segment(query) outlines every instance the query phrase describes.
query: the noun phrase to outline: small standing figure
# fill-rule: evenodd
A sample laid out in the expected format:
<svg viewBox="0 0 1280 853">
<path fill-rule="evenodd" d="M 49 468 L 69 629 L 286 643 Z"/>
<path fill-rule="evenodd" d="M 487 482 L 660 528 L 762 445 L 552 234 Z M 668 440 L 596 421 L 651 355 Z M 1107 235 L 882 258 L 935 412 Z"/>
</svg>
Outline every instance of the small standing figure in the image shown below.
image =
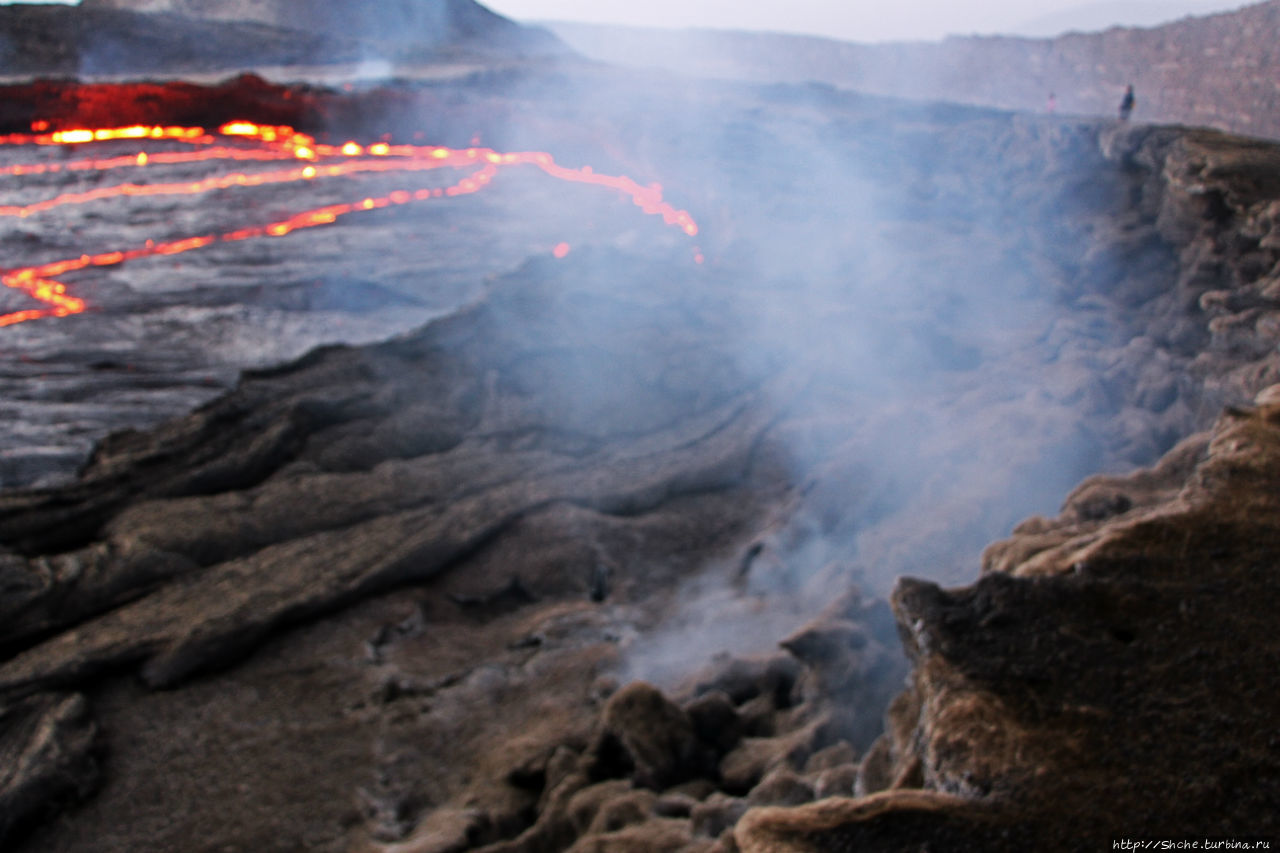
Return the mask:
<svg viewBox="0 0 1280 853">
<path fill-rule="evenodd" d="M 1121 121 L 1127 121 L 1130 117 L 1136 102 L 1133 85 L 1128 85 L 1126 91 L 1119 108 L 1119 117 Z"/>
<path fill-rule="evenodd" d="M 1056 113 L 1057 103 L 1056 94 L 1052 92 L 1048 96 L 1046 107 L 1046 111 L 1050 114 Z"/>
</svg>

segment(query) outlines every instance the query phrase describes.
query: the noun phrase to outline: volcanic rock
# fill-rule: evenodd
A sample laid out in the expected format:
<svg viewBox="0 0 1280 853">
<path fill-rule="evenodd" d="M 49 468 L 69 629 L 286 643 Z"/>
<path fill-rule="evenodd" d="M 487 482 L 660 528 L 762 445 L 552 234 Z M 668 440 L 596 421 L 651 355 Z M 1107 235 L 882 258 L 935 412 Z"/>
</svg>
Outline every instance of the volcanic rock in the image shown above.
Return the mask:
<svg viewBox="0 0 1280 853">
<path fill-rule="evenodd" d="M 983 555 L 984 576 L 970 587 L 946 590 L 931 582 L 904 578 L 893 593 L 893 605 L 913 669 L 909 690 L 891 704 L 885 733 L 862 761 L 853 799 L 747 813 L 734 832 L 746 853 L 810 853 L 840 849 L 907 850 L 930 846 L 1000 850 L 1052 844 L 1058 849 L 1093 850 L 1121 838 L 1275 838 L 1280 827 L 1265 804 L 1280 795 L 1273 731 L 1264 722 L 1280 705 L 1272 671 L 1279 656 L 1266 622 L 1277 603 L 1266 575 L 1280 545 L 1273 523 L 1280 465 L 1280 389 L 1263 386 L 1252 406 L 1228 406 L 1211 431 L 1187 438 L 1150 469 L 1091 477 L 1069 496 L 1058 518 L 1032 517 Z M 1277 164 L 1272 147 L 1247 144 L 1229 153 L 1209 139 L 1197 155 L 1177 144 L 1164 166 L 1175 190 L 1165 201 L 1160 227 L 1166 234 L 1188 236 L 1209 221 L 1222 242 L 1254 252 L 1269 229 Z M 1198 340 L 1195 362 L 1212 384 L 1242 387 L 1274 378 L 1275 352 L 1219 342 L 1222 331 L 1209 324 L 1210 339 L 1179 337 L 1175 349 Z M 1237 285 L 1210 298 L 1214 305 L 1264 305 L 1255 288 L 1267 286 L 1278 258 L 1272 253 L 1251 273 L 1229 261 Z M 1202 179 L 1218 169 L 1246 178 L 1231 191 Z M 1184 251 L 1192 259 L 1210 243 L 1193 237 Z M 1195 271 L 1179 279 L 1178 289 L 1194 288 Z M 1125 159 L 1142 157 L 1118 137 Z M 1229 352 L 1252 361 L 1232 368 Z"/>
<path fill-rule="evenodd" d="M 705 693 L 687 705 L 685 709 L 697 735 L 703 741 L 714 746 L 719 754 L 728 753 L 740 740 L 745 730 L 732 699 L 728 694 L 717 690 Z"/>
<path fill-rule="evenodd" d="M 380 780 L 365 796 L 380 838 L 412 829 L 401 820 L 442 795 L 411 770 L 414 732 L 451 730 L 452 749 L 476 751 L 458 731 L 478 701 L 508 720 L 499 728 L 533 733 L 511 692 L 516 671 L 536 694 L 567 675 L 581 696 L 619 641 L 608 624 L 640 617 L 606 616 L 645 589 L 668 589 L 692 559 L 731 547 L 758 504 L 753 480 L 765 484 L 755 386 L 731 378 L 695 405 L 653 382 L 628 353 L 653 353 L 660 339 L 624 338 L 616 326 L 597 322 L 617 296 L 598 292 L 542 294 L 524 286 L 378 350 L 322 350 L 294 365 L 248 376 L 237 392 L 158 433 L 121 435 L 101 447 L 82 480 L 76 509 L 49 495 L 6 515 L 4 542 L 32 553 L 52 549 L 65 556 L 32 562 L 24 572 L 5 555 L 6 586 L 16 591 L 5 642 L 16 654 L 6 662 L 6 695 L 42 702 L 52 687 L 139 664 L 146 685 L 174 686 L 245 657 L 281 626 L 306 622 L 392 590 L 413 587 L 460 558 L 481 562 L 422 601 L 407 591 L 362 611 L 338 633 L 353 644 L 355 681 L 323 700 L 305 662 L 288 677 L 267 671 L 250 691 L 302 691 L 314 722 L 292 721 L 326 740 L 330 713 L 387 744 L 351 766 Z M 566 340 L 569 328 L 594 335 L 596 350 L 617 352 L 619 371 L 591 405 L 549 406 L 525 390 L 549 342 Z M 489 742 L 490 761 L 502 767 L 475 832 L 505 835 L 553 777 L 552 765 L 515 774 L 535 781 L 527 794 L 507 788 L 506 742 Z M 226 723 L 214 723 L 196 741 L 229 758 L 258 746 L 237 734 L 238 702 Z M 407 648 L 457 644 L 461 632 L 487 638 L 479 660 L 460 647 L 404 668 Z M 619 567 L 607 605 L 590 604 L 591 573 L 601 558 Z M 162 704 L 148 715 L 186 727 L 189 693 L 150 694 Z M 557 745 L 589 709 L 577 700 L 543 719 Z M 419 707 L 404 732 L 377 734 L 382 707 Z M 169 736 L 124 750 L 139 761 L 161 761 L 175 739 Z M 619 421 L 613 411 L 620 396 L 645 403 L 646 419 Z M 131 718 L 131 698 L 95 708 L 112 720 Z M 304 661 L 328 658 L 318 634 L 298 647 Z M 510 586 L 513 569 L 528 594 L 518 598 L 491 594 Z M 650 755 L 626 726 L 623 740 L 644 762 Z M 670 342 L 665 323 L 634 331 Z M 369 458 L 370 438 L 395 454 Z M 299 791 L 300 778 L 262 782 Z M 201 765 L 211 756 L 202 746 L 188 757 Z M 291 812 L 257 823 L 264 832 Z M 303 499 L 279 503 L 278 488 Z M 110 544 L 90 542 L 109 527 Z M 645 317 L 643 297 L 627 303 Z M 626 452 L 609 435 L 628 435 Z"/>
<path fill-rule="evenodd" d="M 399 0 L 395 3 L 379 2 L 376 15 L 363 3 L 308 2 L 304 3 L 184 2 L 165 0 L 84 0 L 78 6 L 21 4 L 0 7 L 0 42 L 7 75 L 65 75 L 88 79 L 128 74 L 159 73 L 170 75 L 258 69 L 296 69 L 343 65 L 353 68 L 380 62 L 388 71 L 395 62 L 441 65 L 462 62 L 518 61 L 524 58 L 562 56 L 569 50 L 547 31 L 519 25 L 469 0 Z"/>
<path fill-rule="evenodd" d="M 28 132 L 35 121 L 45 121 L 52 130 L 91 127 L 108 127 L 137 125 L 154 126 L 167 123 L 199 127 L 214 127 L 233 120 L 250 120 L 265 124 L 287 125 L 312 132 L 333 121 L 330 99 L 322 91 L 308 92 L 269 83 L 253 74 L 243 74 L 218 84 L 208 86 L 178 81 L 117 84 L 85 84 L 69 80 L 43 80 L 1 86 L 0 128 L 6 132 Z"/>
<path fill-rule="evenodd" d="M 691 831 L 696 837 L 719 838 L 734 826 L 748 810 L 748 804 L 742 799 L 718 793 L 708 797 L 705 801 L 694 808 L 691 815 Z"/>
<path fill-rule="evenodd" d="M 44 694 L 40 696 L 0 703 L 0 804 L 0 838 L 6 838 L 25 821 L 45 817 L 51 805 L 77 796 L 82 797 L 91 793 L 98 781 L 97 764 L 92 752 L 96 731 L 83 695 Z"/>
<path fill-rule="evenodd" d="M 472 45 L 497 52 L 520 49 L 553 48 L 557 41 L 544 31 L 519 25 L 470 0 L 382 0 L 373 12 L 365 3 L 328 0 L 293 0 L 273 2 L 258 0 L 82 0 L 81 7 L 89 9 L 122 9 L 136 12 L 163 13 L 214 21 L 253 22 L 332 37 L 401 43 L 433 48 Z"/>
<path fill-rule="evenodd" d="M 98 642 L 81 633 L 77 649 L 50 670 L 40 663 L 38 682 L 56 681 L 96 664 L 122 655 L 148 660 L 147 680 L 161 685 L 233 653 L 280 619 L 293 621 L 358 596 L 429 575 L 531 512 L 562 502 L 610 513 L 635 514 L 685 493 L 730 487 L 748 472 L 762 425 L 747 404 L 756 391 L 748 385 L 726 385 L 694 420 L 678 421 L 678 401 L 649 384 L 616 336 L 597 342 L 619 354 L 613 386 L 588 405 L 561 408 L 525 397 L 521 385 L 540 362 L 529 348 L 563 337 L 562 324 L 609 333 L 589 315 L 608 306 L 582 296 L 584 313 L 571 311 L 565 295 L 544 306 L 528 288 L 434 326 L 426 338 L 393 342 L 374 352 L 321 350 L 288 369 L 256 373 L 237 391 L 181 423 L 151 435 L 121 435 L 100 447 L 80 483 L 74 508 L 51 496 L 12 504 L 1 525 L 6 542 L 33 551 L 85 542 L 107 523 L 114 545 L 102 559 L 91 548 L 82 559 L 103 567 L 56 574 L 40 594 L 73 609 L 61 619 L 73 620 L 110 602 L 86 584 L 110 576 L 125 600 L 169 578 L 188 578 L 165 595 L 144 597 L 101 623 Z M 647 436 L 629 451 L 599 444 L 602 436 L 623 428 L 612 408 L 620 397 L 646 401 L 648 424 L 625 424 Z M 543 332 L 516 331 L 509 354 L 492 350 L 515 315 L 549 324 Z M 140 565 L 131 553 L 186 555 L 202 570 L 191 574 L 185 561 Z M 271 496 L 278 489 L 307 495 L 305 511 Z M 401 451 L 377 460 L 368 457 L 370 437 L 381 449 L 401 444 Z M 514 370 L 505 394 L 493 385 L 499 364 Z M 491 350 L 481 363 L 467 364 L 468 348 Z M 49 625 L 20 632 L 14 640 L 41 634 Z M 651 352 L 638 337 L 631 352 Z"/>
<path fill-rule="evenodd" d="M 1003 565 L 966 589 L 945 591 L 930 583 L 904 579 L 893 600 L 915 670 L 906 701 L 895 704 L 890 778 L 918 766 L 920 791 L 900 786 L 856 801 L 832 801 L 791 811 L 764 810 L 748 815 L 736 832 L 744 851 L 825 851 L 875 843 L 885 850 L 914 849 L 922 842 L 976 844 L 985 849 L 1014 849 L 1019 842 L 1052 841 L 1062 849 L 1093 849 L 1108 839 L 1126 837 L 1273 837 L 1280 828 L 1268 806 L 1280 793 L 1274 729 L 1264 722 L 1280 711 L 1274 668 L 1280 652 L 1267 624 L 1278 603 L 1266 575 L 1280 543 L 1274 524 L 1280 472 L 1280 410 L 1271 391 L 1255 409 L 1228 412 L 1205 439 L 1194 441 L 1196 462 L 1173 493 L 1110 517 L 1081 521 L 1074 511 L 992 549 Z M 1110 479 L 1117 491 L 1141 491 L 1150 480 L 1185 466 L 1188 449 L 1180 448 L 1163 470 Z"/>
<path fill-rule="evenodd" d="M 751 791 L 747 799 L 750 806 L 761 806 L 774 805 L 778 806 L 797 805 L 812 801 L 815 797 L 814 787 L 793 771 L 785 768 L 779 768 L 768 774 Z"/>
<path fill-rule="evenodd" d="M 688 143 L 681 117 L 725 110 L 718 157 L 672 169 L 712 211 L 700 266 L 684 244 L 582 245 L 561 261 L 543 254 L 479 287 L 464 305 L 378 345 L 324 347 L 286 364 L 247 371 L 233 391 L 157 428 L 116 434 L 100 444 L 80 476 L 66 485 L 0 494 L 7 624 L 0 687 L 16 754 L 37 756 L 11 845 L 32 850 L 345 849 L 382 845 L 511 853 L 569 849 L 730 849 L 731 840 L 837 849 L 851 837 L 896 850 L 943 836 L 1016 849 L 1080 819 L 1097 783 L 1135 816 L 1125 832 L 1161 828 L 1160 806 L 1180 809 L 1172 829 L 1241 829 L 1275 797 L 1267 720 L 1275 656 L 1263 637 L 1273 533 L 1273 400 L 1241 406 L 1278 376 L 1271 330 L 1276 266 L 1274 148 L 1204 131 L 1035 120 L 954 108 L 894 106 L 822 90 L 659 89 L 634 84 L 600 106 L 619 136 L 655 160 Z M 947 578 L 977 563 L 977 545 L 1087 472 L 1149 462 L 1176 448 L 1153 472 L 1090 481 L 1058 519 L 1035 518 L 987 556 L 991 571 L 970 590 L 904 582 L 893 602 L 917 670 L 873 746 L 881 709 L 906 675 L 878 588 L 910 566 Z M 863 799 L 740 814 L 746 805 L 830 786 L 861 757 Z M 506 128 L 513 138 L 580 113 L 548 79 L 525 80 L 538 120 Z M 1237 405 L 1212 441 L 1178 443 L 1227 404 Z M 478 100 L 512 97 L 491 79 L 460 90 Z M 800 170 L 775 151 L 812 153 L 823 168 Z M 46 751 L 41 731 L 65 732 L 66 749 Z M 1243 777 L 1259 781 L 1243 795 L 1221 794 Z M 1214 328 L 1214 312 L 1255 313 Z"/>
<path fill-rule="evenodd" d="M 612 760 L 626 762 L 629 774 L 640 784 L 658 791 L 702 774 L 710 763 L 709 756 L 699 754 L 705 750 L 695 737 L 692 723 L 687 715 L 652 686 L 637 681 L 612 696 L 603 711 L 604 741 L 598 751 L 622 751 Z"/>
<path fill-rule="evenodd" d="M 88 78 L 123 74 L 203 72 L 241 70 L 257 66 L 294 66 L 311 63 L 352 63 L 360 61 L 366 50 L 356 39 L 339 35 L 323 35 L 270 27 L 261 24 L 229 21 L 199 22 L 171 15 L 148 15 L 122 9 L 82 7 L 57 4 L 15 4 L 0 6 L 0 40 L 7 76 L 53 75 Z"/>
</svg>

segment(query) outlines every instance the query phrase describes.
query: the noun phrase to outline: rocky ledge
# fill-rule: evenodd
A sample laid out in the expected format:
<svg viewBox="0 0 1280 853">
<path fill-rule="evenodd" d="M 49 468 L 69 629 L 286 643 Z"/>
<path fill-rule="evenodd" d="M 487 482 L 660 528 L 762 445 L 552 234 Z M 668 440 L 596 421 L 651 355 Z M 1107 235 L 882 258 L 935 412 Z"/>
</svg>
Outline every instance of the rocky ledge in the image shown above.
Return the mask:
<svg viewBox="0 0 1280 853">
<path fill-rule="evenodd" d="M 925 581 L 903 580 L 892 601 L 913 670 L 910 687 L 891 707 L 888 731 L 863 760 L 857 782 L 861 800 L 830 800 L 801 808 L 751 811 L 734 834 L 745 853 L 874 849 L 1013 849 L 1051 842 L 1055 849 L 1104 850 L 1115 839 L 1275 838 L 1280 826 L 1271 804 L 1280 799 L 1280 738 L 1271 722 L 1280 712 L 1280 642 L 1270 627 L 1280 600 L 1274 576 L 1280 550 L 1280 387 L 1272 386 L 1250 408 L 1229 409 L 1211 432 L 1189 438 L 1153 468 L 1122 477 L 1092 477 L 1072 494 L 1057 519 L 1032 518 L 985 553 L 983 578 L 969 588 L 945 590 Z"/>
</svg>

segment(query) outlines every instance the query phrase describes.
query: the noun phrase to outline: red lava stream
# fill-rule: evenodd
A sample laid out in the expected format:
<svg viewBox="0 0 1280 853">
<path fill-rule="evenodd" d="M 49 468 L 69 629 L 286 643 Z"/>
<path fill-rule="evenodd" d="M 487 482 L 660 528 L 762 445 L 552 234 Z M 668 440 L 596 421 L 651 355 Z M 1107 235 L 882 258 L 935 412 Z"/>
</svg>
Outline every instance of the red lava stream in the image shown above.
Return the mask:
<svg viewBox="0 0 1280 853">
<path fill-rule="evenodd" d="M 84 268 L 110 266 L 157 255 L 177 255 L 215 244 L 267 237 L 282 237 L 296 230 L 327 225 L 354 213 L 474 193 L 484 189 L 502 168 L 532 165 L 555 179 L 604 187 L 626 195 L 647 214 L 661 216 L 665 222 L 694 237 L 699 229 L 689 213 L 664 202 L 660 185 L 643 186 L 626 177 L 598 174 L 589 167 L 571 168 L 560 166 L 545 152 L 504 153 L 481 147 L 462 149 L 385 143 L 326 145 L 289 127 L 232 121 L 212 133 L 197 127 L 136 127 L 40 132 L 43 123 L 37 122 L 33 133 L 0 136 L 0 145 L 74 146 L 114 140 L 171 141 L 192 145 L 192 149 L 50 163 L 16 165 L 0 168 L 0 177 L 69 172 L 103 172 L 116 169 L 215 161 L 283 161 L 291 165 L 264 172 L 218 174 L 192 181 L 154 184 L 123 183 L 57 196 L 18 206 L 0 206 L 0 217 L 29 217 L 57 207 L 123 197 L 200 194 L 220 189 L 311 181 L 362 173 L 409 173 L 445 168 L 464 171 L 463 177 L 447 187 L 392 192 L 384 196 L 305 210 L 280 221 L 166 242 L 148 241 L 141 247 L 76 257 L 40 265 L 4 270 L 0 275 L 2 283 L 37 300 L 44 307 L 0 314 L 0 327 L 47 317 L 62 317 L 86 311 L 86 302 L 70 293 L 59 277 Z M 570 248 L 563 242 L 555 247 L 554 256 L 564 257 Z"/>
</svg>

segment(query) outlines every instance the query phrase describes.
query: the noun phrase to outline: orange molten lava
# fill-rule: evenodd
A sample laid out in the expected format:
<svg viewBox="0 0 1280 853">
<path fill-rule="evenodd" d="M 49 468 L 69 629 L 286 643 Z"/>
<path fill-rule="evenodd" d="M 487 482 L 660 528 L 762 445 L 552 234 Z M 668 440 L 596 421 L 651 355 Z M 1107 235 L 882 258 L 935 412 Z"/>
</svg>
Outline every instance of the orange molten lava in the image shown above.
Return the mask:
<svg viewBox="0 0 1280 853">
<path fill-rule="evenodd" d="M 655 215 L 693 237 L 699 230 L 689 213 L 664 202 L 660 185 L 641 186 L 630 178 L 596 174 L 589 166 L 576 169 L 560 166 L 545 152 L 502 153 L 486 148 L 453 149 L 436 146 L 394 145 L 384 142 L 364 146 L 352 141 L 339 146 L 323 144 L 289 127 L 259 125 L 249 122 L 229 122 L 212 135 L 202 128 L 137 126 L 107 129 L 74 129 L 46 133 L 48 122 L 35 122 L 32 133 L 0 136 L 0 145 L 69 146 L 114 140 L 165 140 L 193 145 L 192 151 L 140 152 L 134 155 L 3 167 L 0 174 L 18 176 L 68 171 L 96 171 L 211 161 L 289 161 L 306 163 L 271 171 L 221 174 L 183 183 L 124 183 L 60 195 L 17 206 L 0 206 L 0 216 L 28 217 L 54 208 L 122 197 L 201 194 L 215 190 L 307 181 L 363 173 L 419 172 L 443 168 L 468 171 L 451 186 L 390 193 L 386 196 L 306 210 L 280 221 L 162 243 L 147 242 L 145 246 L 7 270 L 0 274 L 3 285 L 23 292 L 46 307 L 0 315 L 0 327 L 46 317 L 61 317 L 85 311 L 86 302 L 69 294 L 57 277 L 85 268 L 116 265 L 144 257 L 181 254 L 214 244 L 266 237 L 282 237 L 296 230 L 328 225 L 349 214 L 481 191 L 503 167 L 534 166 L 555 179 L 599 186 L 628 195 L 646 214 Z M 552 252 L 558 259 L 567 256 L 570 246 L 561 242 Z"/>
</svg>

